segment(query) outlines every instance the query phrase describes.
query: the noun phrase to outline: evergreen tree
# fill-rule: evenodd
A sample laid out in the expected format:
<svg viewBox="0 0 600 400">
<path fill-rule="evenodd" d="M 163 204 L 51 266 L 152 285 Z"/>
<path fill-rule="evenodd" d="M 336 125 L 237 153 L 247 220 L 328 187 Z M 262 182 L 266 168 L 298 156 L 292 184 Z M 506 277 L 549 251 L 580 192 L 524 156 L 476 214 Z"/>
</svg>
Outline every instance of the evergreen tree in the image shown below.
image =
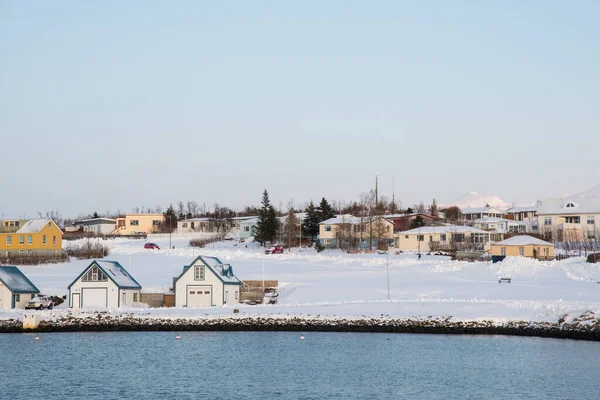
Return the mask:
<svg viewBox="0 0 600 400">
<path fill-rule="evenodd" d="M 163 231 L 170 232 L 171 232 L 177 228 L 177 216 L 175 211 L 172 205 L 170 205 L 170 206 L 163 215 L 164 215 L 165 219 L 163 227 Z"/>
<path fill-rule="evenodd" d="M 321 252 L 325 250 L 325 247 L 320 241 L 316 241 L 314 247 L 317 252 Z"/>
<path fill-rule="evenodd" d="M 319 222 L 321 222 L 331 218 L 335 218 L 335 211 L 327 201 L 325 198 L 322 198 L 318 208 L 318 213 L 320 220 Z"/>
<path fill-rule="evenodd" d="M 407 214 L 413 214 L 414 212 L 414 211 L 410 206 L 406 211 Z"/>
<path fill-rule="evenodd" d="M 424 222 L 423 218 L 419 215 L 418 215 L 411 221 L 410 226 L 409 228 L 412 229 L 424 226 Z"/>
<path fill-rule="evenodd" d="M 274 208 L 271 204 L 267 190 L 265 189 L 263 193 L 263 198 L 261 202 L 262 206 L 259 210 L 258 215 L 258 220 L 254 232 L 255 240 L 261 243 L 261 245 L 268 241 L 274 241 L 281 227 L 281 224 L 277 216 Z"/>
<path fill-rule="evenodd" d="M 302 231 L 303 235 L 309 236 L 313 241 L 319 233 L 319 216 L 313 202 L 312 203 L 312 199 L 306 211 L 306 216 L 303 223 Z"/>
<path fill-rule="evenodd" d="M 438 207 L 435 199 L 434 198 L 431 206 L 430 209 L 430 215 L 434 217 L 434 218 L 438 218 Z"/>
<path fill-rule="evenodd" d="M 99 218 L 99 216 L 97 212 L 94 212 L 92 218 Z"/>
</svg>

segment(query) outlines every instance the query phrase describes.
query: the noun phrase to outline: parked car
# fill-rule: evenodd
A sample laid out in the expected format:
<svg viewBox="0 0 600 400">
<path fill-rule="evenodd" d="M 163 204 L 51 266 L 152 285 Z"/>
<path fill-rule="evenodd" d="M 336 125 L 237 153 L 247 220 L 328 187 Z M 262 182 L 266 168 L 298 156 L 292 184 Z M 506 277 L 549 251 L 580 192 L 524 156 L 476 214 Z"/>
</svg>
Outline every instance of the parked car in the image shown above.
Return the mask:
<svg viewBox="0 0 600 400">
<path fill-rule="evenodd" d="M 146 243 L 144 246 L 145 249 L 153 249 L 160 250 L 160 248 L 157 244 L 153 243 Z"/>
<path fill-rule="evenodd" d="M 265 254 L 282 254 L 283 252 L 283 246 L 282 246 L 278 244 L 276 245 L 270 246 L 269 248 L 265 249 Z"/>
<path fill-rule="evenodd" d="M 51 296 L 38 295 L 32 299 L 26 304 L 25 309 L 28 310 L 34 309 L 37 310 L 47 309 L 51 310 L 54 306 L 54 302 Z"/>
</svg>

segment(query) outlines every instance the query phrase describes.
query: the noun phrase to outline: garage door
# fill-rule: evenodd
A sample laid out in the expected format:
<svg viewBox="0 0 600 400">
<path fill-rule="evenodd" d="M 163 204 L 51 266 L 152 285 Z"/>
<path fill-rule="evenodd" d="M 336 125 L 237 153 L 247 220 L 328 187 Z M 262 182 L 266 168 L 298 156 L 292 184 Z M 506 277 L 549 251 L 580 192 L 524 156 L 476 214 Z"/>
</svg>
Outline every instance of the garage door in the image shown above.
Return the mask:
<svg viewBox="0 0 600 400">
<path fill-rule="evenodd" d="M 212 306 L 212 290 L 211 286 L 188 286 L 187 293 L 187 308 L 204 307 L 208 307 Z"/>
<path fill-rule="evenodd" d="M 82 288 L 82 307 L 107 307 L 107 288 Z"/>
</svg>

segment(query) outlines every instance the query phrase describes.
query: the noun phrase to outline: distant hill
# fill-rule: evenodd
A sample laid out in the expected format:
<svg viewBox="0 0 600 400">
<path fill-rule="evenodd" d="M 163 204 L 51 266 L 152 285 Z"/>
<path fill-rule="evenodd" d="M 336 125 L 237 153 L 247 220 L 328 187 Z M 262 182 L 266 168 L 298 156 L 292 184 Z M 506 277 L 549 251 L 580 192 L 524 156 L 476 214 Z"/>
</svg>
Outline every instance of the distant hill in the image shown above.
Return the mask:
<svg viewBox="0 0 600 400">
<path fill-rule="evenodd" d="M 577 193 L 572 195 L 566 196 L 564 197 L 569 197 L 590 198 L 600 198 L 600 183 L 592 188 L 584 192 Z"/>
<path fill-rule="evenodd" d="M 480 194 L 475 191 L 464 194 L 457 198 L 447 201 L 441 202 L 440 205 L 443 206 L 457 206 L 462 209 L 464 208 L 468 208 L 485 207 L 487 203 L 491 206 L 500 208 L 505 209 L 512 207 L 512 203 L 507 202 L 503 200 L 497 196 Z"/>
</svg>

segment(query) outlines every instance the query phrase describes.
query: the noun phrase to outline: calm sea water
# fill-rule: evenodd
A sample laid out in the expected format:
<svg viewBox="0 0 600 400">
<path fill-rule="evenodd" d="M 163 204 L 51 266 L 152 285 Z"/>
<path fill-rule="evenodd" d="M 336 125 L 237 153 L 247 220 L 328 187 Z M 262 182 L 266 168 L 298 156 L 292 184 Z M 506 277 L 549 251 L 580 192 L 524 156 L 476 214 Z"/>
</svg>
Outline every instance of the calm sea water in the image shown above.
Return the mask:
<svg viewBox="0 0 600 400">
<path fill-rule="evenodd" d="M 0 334 L 0 398 L 5 399 L 288 399 L 390 399 L 395 398 L 418 399 L 600 399 L 600 343 L 550 339 L 510 337 L 340 333 L 307 333 L 304 340 L 299 340 L 300 333 L 276 332 L 182 332 L 180 341 L 175 339 L 176 332 L 128 332 L 124 333 L 69 333 L 41 334 L 38 342 L 33 334 Z"/>
</svg>

